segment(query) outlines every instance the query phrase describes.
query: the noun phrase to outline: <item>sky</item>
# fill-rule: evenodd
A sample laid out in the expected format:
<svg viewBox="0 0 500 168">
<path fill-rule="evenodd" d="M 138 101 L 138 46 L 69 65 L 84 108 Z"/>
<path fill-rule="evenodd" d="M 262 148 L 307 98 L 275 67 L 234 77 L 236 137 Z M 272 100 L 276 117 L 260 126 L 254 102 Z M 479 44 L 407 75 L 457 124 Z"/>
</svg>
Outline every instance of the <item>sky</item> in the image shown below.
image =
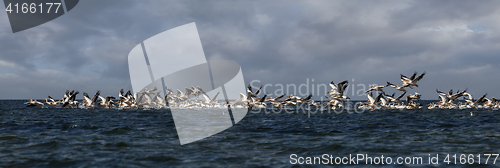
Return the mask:
<svg viewBox="0 0 500 168">
<path fill-rule="evenodd" d="M 92 93 L 101 89 L 101 95 L 117 95 L 120 89 L 130 90 L 131 86 L 127 60 L 127 56 L 134 46 L 148 38 L 164 31 L 193 22 L 196 24 L 207 60 L 231 60 L 240 64 L 246 84 L 251 84 L 257 87 L 268 84 L 264 92 L 274 96 L 279 85 L 307 85 L 311 88 L 317 85 L 350 80 L 349 97 L 356 100 L 364 100 L 367 96 L 358 96 L 356 92 L 371 84 L 385 85 L 387 81 L 396 84 L 400 82 L 400 73 L 409 76 L 415 72 L 427 72 L 416 89 L 409 89 L 408 93 L 420 92 L 423 99 L 438 99 L 436 88 L 443 91 L 468 89 L 469 93 L 479 97 L 486 93 L 490 96 L 500 97 L 500 74 L 500 5 L 500 1 L 402 1 L 398 0 L 370 1 L 333 1 L 329 0 L 293 1 L 232 1 L 166 1 L 144 0 L 140 1 L 124 0 L 81 0 L 77 6 L 66 14 L 39 26 L 13 34 L 6 12 L 0 12 L 0 99 L 42 99 L 49 95 L 55 98 L 62 97 L 66 89 Z M 385 88 L 386 93 L 401 93 L 393 88 Z M 323 96 L 315 94 L 317 100 Z M 309 92 L 302 90 L 303 96 Z"/>
</svg>

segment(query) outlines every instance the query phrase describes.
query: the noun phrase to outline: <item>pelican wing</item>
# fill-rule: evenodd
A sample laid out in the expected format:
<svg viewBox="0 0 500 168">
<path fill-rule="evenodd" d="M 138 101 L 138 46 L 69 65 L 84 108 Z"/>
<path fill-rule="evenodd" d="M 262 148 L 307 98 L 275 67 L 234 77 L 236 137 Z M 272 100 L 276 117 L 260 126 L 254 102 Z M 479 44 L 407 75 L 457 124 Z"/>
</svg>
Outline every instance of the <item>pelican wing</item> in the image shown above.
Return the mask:
<svg viewBox="0 0 500 168">
<path fill-rule="evenodd" d="M 417 74 L 416 70 L 413 75 L 408 79 L 413 80 L 414 80 Z"/>
<path fill-rule="evenodd" d="M 266 97 L 268 96 L 266 95 L 265 95 L 258 101 L 260 102 L 264 102 Z"/>
<path fill-rule="evenodd" d="M 426 73 L 425 70 L 423 73 L 414 79 L 414 81 L 418 81 L 421 80 Z"/>
<path fill-rule="evenodd" d="M 262 88 L 262 85 L 255 93 L 255 95 L 258 95 L 260 92 Z"/>
<path fill-rule="evenodd" d="M 193 92 L 193 90 L 191 88 L 185 87 L 185 90 L 184 95 L 188 96 L 189 98 L 189 94 L 190 96 Z"/>
<path fill-rule="evenodd" d="M 407 92 L 405 92 L 404 92 L 395 99 L 399 101 L 406 93 Z"/>
<path fill-rule="evenodd" d="M 219 92 L 217 92 L 216 95 L 213 96 L 211 100 L 211 102 L 215 102 L 216 101 L 219 94 Z"/>
<path fill-rule="evenodd" d="M 55 101 L 50 95 L 48 96 L 49 100 L 54 101 Z"/>
<path fill-rule="evenodd" d="M 202 92 L 203 97 L 204 97 L 206 102 L 210 102 L 211 99 L 210 98 L 205 92 Z"/>
<path fill-rule="evenodd" d="M 285 96 L 284 94 L 275 98 L 275 101 L 280 101 L 278 100 Z"/>
<path fill-rule="evenodd" d="M 372 96 L 372 93 L 368 94 L 367 95 L 367 96 L 371 104 L 374 104 L 375 100 Z"/>
<path fill-rule="evenodd" d="M 92 101 L 89 96 L 86 92 L 83 92 L 84 97 L 87 102 L 89 103 L 93 102 Z"/>
<path fill-rule="evenodd" d="M 402 74 L 400 74 L 402 82 L 403 81 L 404 82 L 405 81 L 409 81 L 410 79 Z"/>
<path fill-rule="evenodd" d="M 302 100 L 302 101 L 306 101 L 310 99 L 311 99 L 312 95 L 311 93 L 309 96 L 303 99 Z"/>
<path fill-rule="evenodd" d="M 92 100 L 93 103 L 95 103 L 99 97 L 100 93 L 100 91 L 99 89 L 93 97 Z"/>
<path fill-rule="evenodd" d="M 332 90 L 337 90 L 337 87 L 333 81 L 329 84 L 331 86 Z"/>
<path fill-rule="evenodd" d="M 379 102 L 381 98 L 383 95 L 381 92 L 376 98 L 375 97 L 374 103 L 371 104 L 373 104 Z"/>
<path fill-rule="evenodd" d="M 338 83 L 339 86 L 341 86 L 349 83 L 347 82 L 349 81 L 345 80 L 343 81 Z"/>
<path fill-rule="evenodd" d="M 487 95 L 487 93 L 481 97 L 474 102 L 474 104 L 478 104 L 482 102 Z"/>
<path fill-rule="evenodd" d="M 441 95 L 446 96 L 447 94 L 438 90 L 437 88 L 436 91 L 436 92 Z"/>
</svg>

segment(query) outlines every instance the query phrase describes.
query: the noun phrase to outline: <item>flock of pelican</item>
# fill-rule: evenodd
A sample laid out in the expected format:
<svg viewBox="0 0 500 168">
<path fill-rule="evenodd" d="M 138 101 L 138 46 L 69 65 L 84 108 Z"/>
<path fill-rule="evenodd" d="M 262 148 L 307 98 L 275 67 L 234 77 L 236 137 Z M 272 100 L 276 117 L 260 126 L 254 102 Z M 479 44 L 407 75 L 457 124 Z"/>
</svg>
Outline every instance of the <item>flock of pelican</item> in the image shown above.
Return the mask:
<svg viewBox="0 0 500 168">
<path fill-rule="evenodd" d="M 248 85 L 246 94 L 240 92 L 240 98 L 230 102 L 217 101 L 218 93 L 211 97 L 199 87 L 192 86 L 186 87 L 184 92 L 178 89 L 175 92 L 165 87 L 166 96 L 161 96 L 161 91 L 156 88 L 150 90 L 144 89 L 136 93 L 132 94 L 130 90 L 126 92 L 122 89 L 118 92 L 118 98 L 111 96 L 102 97 L 99 90 L 95 95 L 91 97 L 85 92 L 83 94 L 84 100 L 81 102 L 76 101 L 76 96 L 80 93 L 77 91 L 71 91 L 67 90 L 61 99 L 56 100 L 49 96 L 41 102 L 34 100 L 30 100 L 26 102 L 27 106 L 32 106 L 43 107 L 47 105 L 51 107 L 62 108 L 97 108 L 144 109 L 185 108 L 189 109 L 196 108 L 242 108 L 255 109 L 276 108 L 280 109 L 289 108 L 300 106 L 315 107 L 323 110 L 334 109 L 343 109 L 345 104 L 344 101 L 349 98 L 344 93 L 348 85 L 348 80 L 337 83 L 331 82 L 330 84 L 331 90 L 327 92 L 326 100 L 322 102 L 317 102 L 311 99 L 312 95 L 303 98 L 292 95 L 283 95 L 275 97 L 269 97 L 265 94 L 261 97 L 258 96 L 261 91 L 262 87 L 254 91 L 252 87 Z M 378 86 L 374 85 L 370 86 L 363 94 L 367 94 L 368 101 L 356 103 L 357 108 L 366 110 L 389 109 L 420 109 L 424 106 L 414 101 L 415 100 L 420 101 L 421 94 L 417 93 L 406 95 L 406 89 L 409 88 L 419 87 L 417 83 L 424 77 L 425 72 L 419 75 L 415 72 L 412 76 L 408 77 L 401 74 L 400 78 L 401 82 L 398 86 L 389 82 L 385 85 Z M 499 101 L 493 97 L 490 99 L 486 98 L 486 94 L 476 100 L 467 90 L 454 92 L 451 89 L 447 94 L 436 89 L 441 101 L 426 105 L 428 109 L 468 109 L 473 108 L 477 109 L 484 108 L 496 110 L 500 108 Z M 391 87 L 402 92 L 396 98 L 395 93 L 389 95 L 384 92 L 385 87 Z M 399 100 L 404 97 L 407 98 L 405 102 Z M 458 101 L 462 96 L 465 102 Z M 372 93 L 377 92 L 378 94 L 375 98 Z M 199 100 L 201 96 L 204 100 Z"/>
</svg>

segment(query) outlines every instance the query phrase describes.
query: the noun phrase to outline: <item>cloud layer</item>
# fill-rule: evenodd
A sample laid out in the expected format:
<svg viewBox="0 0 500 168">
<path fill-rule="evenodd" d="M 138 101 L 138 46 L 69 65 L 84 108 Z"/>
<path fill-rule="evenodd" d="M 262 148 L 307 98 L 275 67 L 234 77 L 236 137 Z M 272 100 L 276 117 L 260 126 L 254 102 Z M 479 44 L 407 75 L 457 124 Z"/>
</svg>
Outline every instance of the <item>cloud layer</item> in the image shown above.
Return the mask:
<svg viewBox="0 0 500 168">
<path fill-rule="evenodd" d="M 500 19 L 500 1 L 483 1 L 479 2 L 465 1 L 261 1 L 135 1 L 125 0 L 105 1 L 90 0 L 81 2 L 70 12 L 52 21 L 37 27 L 13 34 L 5 11 L 0 14 L 0 99 L 15 99 L 44 98 L 48 95 L 62 96 L 66 89 L 93 92 L 100 90 L 105 94 L 116 95 L 120 88 L 131 89 L 126 56 L 135 45 L 153 35 L 190 22 L 196 22 L 207 59 L 223 59 L 236 61 L 241 65 L 247 85 L 254 80 L 259 80 L 258 85 L 271 84 L 300 84 L 304 83 L 325 84 L 348 79 L 354 87 L 360 84 L 384 84 L 388 81 L 399 84 L 399 73 L 410 75 L 415 71 L 427 73 L 417 89 L 411 90 L 421 93 L 424 99 L 437 99 L 436 88 L 445 91 L 468 88 L 472 94 L 485 94 L 500 97 L 500 91 L 496 88 L 500 83 L 497 73 L 500 66 Z M 276 87 L 269 87 L 265 92 L 274 93 Z M 365 99 L 365 96 L 350 96 L 354 99 Z M 387 89 L 387 93 L 398 92 L 393 89 Z"/>
</svg>

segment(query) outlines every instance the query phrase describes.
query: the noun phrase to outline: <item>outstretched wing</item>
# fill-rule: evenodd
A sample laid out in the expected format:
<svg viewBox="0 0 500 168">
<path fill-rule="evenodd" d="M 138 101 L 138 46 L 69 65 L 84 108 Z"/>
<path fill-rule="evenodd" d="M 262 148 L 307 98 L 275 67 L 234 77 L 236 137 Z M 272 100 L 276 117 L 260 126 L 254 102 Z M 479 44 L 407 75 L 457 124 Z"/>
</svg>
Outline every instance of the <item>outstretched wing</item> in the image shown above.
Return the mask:
<svg viewBox="0 0 500 168">
<path fill-rule="evenodd" d="M 216 101 L 217 98 L 219 94 L 219 92 L 217 92 L 217 94 L 213 96 L 211 100 L 212 102 Z"/>
<path fill-rule="evenodd" d="M 404 92 L 395 99 L 399 101 L 406 93 L 407 92 L 405 92 Z"/>
<path fill-rule="evenodd" d="M 421 80 L 426 73 L 425 70 L 423 73 L 414 79 L 414 81 L 418 81 Z"/>
<path fill-rule="evenodd" d="M 86 101 L 90 103 L 92 101 L 89 96 L 86 92 L 83 92 L 83 95 Z"/>
<path fill-rule="evenodd" d="M 408 79 L 413 80 L 414 80 L 417 74 L 416 70 L 413 75 Z"/>
<path fill-rule="evenodd" d="M 93 97 L 92 100 L 93 104 L 94 103 L 98 100 L 100 94 L 100 90 L 99 89 Z"/>
</svg>

